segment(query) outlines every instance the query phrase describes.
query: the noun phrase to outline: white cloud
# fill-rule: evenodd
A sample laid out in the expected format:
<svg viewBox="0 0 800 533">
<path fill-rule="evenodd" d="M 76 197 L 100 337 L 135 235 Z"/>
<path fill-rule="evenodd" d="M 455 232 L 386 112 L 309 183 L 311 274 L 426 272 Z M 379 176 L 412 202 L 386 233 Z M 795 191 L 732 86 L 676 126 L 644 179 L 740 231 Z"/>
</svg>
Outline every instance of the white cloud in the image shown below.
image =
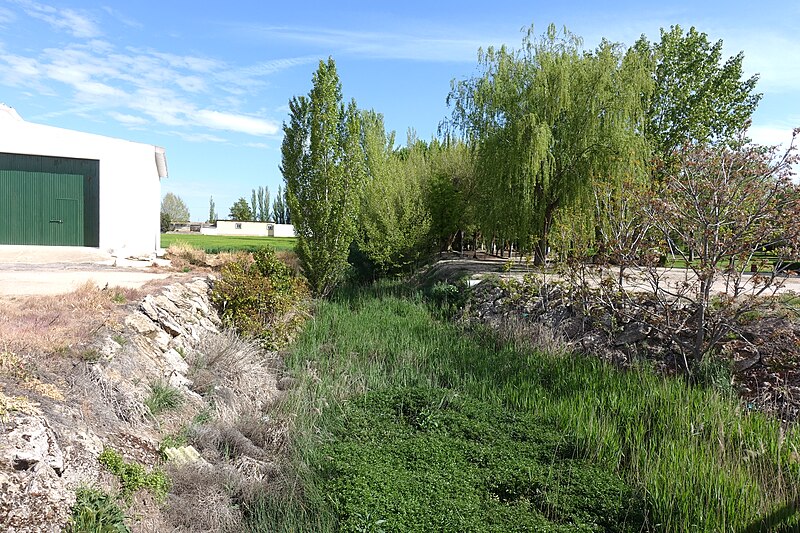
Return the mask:
<svg viewBox="0 0 800 533">
<path fill-rule="evenodd" d="M 291 41 L 297 43 L 318 46 L 322 49 L 379 59 L 402 59 L 426 61 L 458 62 L 465 61 L 471 62 L 475 61 L 478 48 L 493 44 L 500 44 L 507 39 L 489 38 L 485 39 L 471 38 L 454 38 L 447 32 L 432 30 L 425 34 L 334 30 L 336 29 L 280 26 L 247 25 L 234 25 L 230 28 L 237 33 L 261 40 Z"/>
<path fill-rule="evenodd" d="M 97 25 L 94 19 L 85 11 L 80 11 L 68 8 L 59 8 L 27 0 L 12 0 L 21 7 L 26 14 L 32 17 L 46 22 L 54 28 L 58 30 L 63 30 L 78 38 L 92 38 L 102 35 L 102 32 Z"/>
<path fill-rule="evenodd" d="M 132 28 L 141 29 L 143 28 L 143 24 L 108 6 L 103 6 L 102 9 L 108 14 L 125 25 Z"/>
<path fill-rule="evenodd" d="M 273 122 L 256 117 L 239 114 L 234 114 L 204 109 L 198 111 L 196 115 L 198 122 L 211 128 L 244 133 L 252 135 L 275 135 L 279 130 L 278 125 Z"/>
<path fill-rule="evenodd" d="M 149 121 L 142 117 L 118 112 L 111 112 L 107 114 L 115 120 L 123 124 L 132 126 L 136 126 L 148 124 Z"/>
<path fill-rule="evenodd" d="M 201 133 L 190 133 L 179 131 L 170 131 L 169 133 L 190 142 L 196 142 L 205 143 L 209 142 L 218 143 L 226 143 L 227 139 L 217 136 L 211 134 Z"/>
<path fill-rule="evenodd" d="M 0 26 L 4 26 L 16 20 L 15 14 L 10 10 L 6 8 L 0 6 Z"/>
</svg>

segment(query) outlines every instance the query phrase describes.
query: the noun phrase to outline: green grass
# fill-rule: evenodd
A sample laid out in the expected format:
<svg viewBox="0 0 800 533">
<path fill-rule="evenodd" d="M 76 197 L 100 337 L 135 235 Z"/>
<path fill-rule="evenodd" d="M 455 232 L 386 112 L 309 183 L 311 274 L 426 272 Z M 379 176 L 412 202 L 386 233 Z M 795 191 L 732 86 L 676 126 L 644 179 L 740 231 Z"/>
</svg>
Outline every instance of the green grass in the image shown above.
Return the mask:
<svg viewBox="0 0 800 533">
<path fill-rule="evenodd" d="M 496 413 L 491 419 L 499 421 L 515 416 L 543 434 L 560 435 L 571 454 L 551 457 L 550 470 L 592 477 L 597 472 L 609 480 L 621 479 L 620 491 L 635 490 L 645 507 L 645 531 L 738 531 L 778 509 L 798 495 L 798 431 L 782 431 L 779 423 L 760 414 L 743 410 L 735 398 L 657 375 L 645 368 L 622 372 L 593 358 L 541 354 L 518 343 L 503 342 L 488 331 L 468 334 L 450 324 L 437 321 L 420 297 L 396 285 L 383 284 L 320 303 L 314 320 L 309 322 L 286 363 L 300 382 L 283 405 L 293 418 L 296 468 L 303 483 L 304 497 L 275 503 L 267 500 L 251 514 L 253 531 L 333 530 L 339 527 L 380 531 L 388 519 L 402 520 L 408 510 L 398 487 L 431 466 L 404 460 L 405 470 L 397 470 L 397 455 L 434 446 L 421 435 L 410 434 L 383 410 L 369 407 L 401 389 L 441 392 L 483 405 L 476 412 Z M 491 469 L 466 474 L 465 448 L 479 442 L 488 449 L 506 450 L 517 466 L 528 460 L 523 451 L 502 444 L 496 431 L 480 431 L 459 440 L 457 432 L 447 425 L 440 455 L 455 462 L 450 469 L 437 469 L 437 497 L 452 504 L 473 502 L 463 511 L 468 514 L 488 500 L 492 478 L 500 484 L 504 478 Z M 563 521 L 558 514 L 543 513 L 553 527 L 586 524 L 601 501 L 587 494 L 584 503 L 573 510 L 587 522 Z M 539 482 L 539 493 L 521 493 L 528 504 L 553 493 Z M 415 530 L 457 531 L 439 523 Z M 572 486 L 564 480 L 554 486 L 566 489 Z M 531 465 L 532 480 L 542 473 Z M 338 459 L 349 452 L 352 462 Z M 514 432 L 513 423 L 500 433 Z M 358 450 L 369 458 L 359 461 Z"/>
<path fill-rule="evenodd" d="M 155 381 L 150 384 L 150 395 L 143 401 L 153 415 L 156 415 L 164 411 L 178 408 L 182 403 L 183 397 L 178 389 L 162 381 Z"/>
<path fill-rule="evenodd" d="M 76 500 L 71 510 L 71 516 L 63 531 L 69 533 L 101 532 L 106 533 L 131 533 L 125 522 L 126 515 L 112 496 L 99 489 L 87 487 L 79 487 L 76 492 Z"/>
<path fill-rule="evenodd" d="M 168 248 L 171 243 L 184 242 L 210 253 L 217 253 L 225 251 L 235 251 L 240 250 L 252 252 L 264 246 L 270 246 L 276 250 L 293 250 L 297 239 L 290 237 L 267 237 L 245 236 L 221 236 L 194 234 L 161 234 L 161 248 Z"/>
</svg>

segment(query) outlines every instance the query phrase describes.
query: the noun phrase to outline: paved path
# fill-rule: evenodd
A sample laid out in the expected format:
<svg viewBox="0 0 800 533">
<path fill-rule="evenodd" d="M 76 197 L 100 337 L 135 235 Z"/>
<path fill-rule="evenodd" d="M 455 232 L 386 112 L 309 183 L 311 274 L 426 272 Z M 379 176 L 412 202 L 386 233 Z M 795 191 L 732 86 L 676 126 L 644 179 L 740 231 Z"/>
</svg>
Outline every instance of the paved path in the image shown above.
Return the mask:
<svg viewBox="0 0 800 533">
<path fill-rule="evenodd" d="M 113 287 L 138 288 L 151 281 L 172 277 L 174 273 L 161 271 L 153 267 L 153 261 L 141 261 L 115 257 L 98 249 L 77 247 L 58 247 L 1 245 L 0 250 L 0 297 L 35 295 L 48 295 L 69 293 L 89 281 L 101 287 L 107 285 Z M 169 263 L 162 260 L 156 260 L 157 264 L 163 266 Z"/>
</svg>

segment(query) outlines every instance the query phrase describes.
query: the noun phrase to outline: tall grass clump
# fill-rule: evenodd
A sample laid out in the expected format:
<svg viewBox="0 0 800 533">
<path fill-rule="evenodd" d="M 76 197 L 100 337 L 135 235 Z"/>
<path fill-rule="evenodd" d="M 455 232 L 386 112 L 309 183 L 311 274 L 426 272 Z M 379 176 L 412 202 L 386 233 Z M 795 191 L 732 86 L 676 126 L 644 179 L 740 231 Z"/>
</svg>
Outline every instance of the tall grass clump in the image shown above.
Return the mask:
<svg viewBox="0 0 800 533">
<path fill-rule="evenodd" d="M 601 468 L 603 472 L 616 473 L 636 490 L 644 504 L 644 531 L 740 531 L 797 499 L 800 476 L 798 431 L 760 413 L 743 409 L 735 397 L 716 390 L 688 385 L 682 380 L 661 376 L 644 367 L 622 371 L 593 358 L 569 354 L 560 349 L 553 355 L 513 339 L 513 335 L 482 331 L 464 332 L 451 323 L 436 321 L 421 296 L 398 284 L 382 283 L 369 288 L 344 291 L 331 300 L 319 304 L 315 318 L 309 321 L 287 360 L 289 371 L 298 378 L 298 385 L 288 396 L 283 407 L 293 415 L 293 451 L 304 495 L 298 505 L 313 506 L 332 523 L 346 524 L 354 509 L 343 515 L 336 510 L 349 504 L 330 491 L 330 479 L 344 480 L 346 464 L 339 464 L 336 476 L 325 470 L 332 447 L 349 441 L 341 429 L 379 395 L 397 389 L 448 391 L 522 417 L 534 417 L 537 424 L 558 431 L 570 445 L 571 455 L 563 459 Z M 373 412 L 368 426 L 372 442 L 403 442 L 392 436 L 394 419 Z M 380 493 L 383 485 L 375 480 L 370 490 Z M 390 481 L 394 469 L 383 474 Z M 350 472 L 357 480 L 364 472 Z"/>
</svg>

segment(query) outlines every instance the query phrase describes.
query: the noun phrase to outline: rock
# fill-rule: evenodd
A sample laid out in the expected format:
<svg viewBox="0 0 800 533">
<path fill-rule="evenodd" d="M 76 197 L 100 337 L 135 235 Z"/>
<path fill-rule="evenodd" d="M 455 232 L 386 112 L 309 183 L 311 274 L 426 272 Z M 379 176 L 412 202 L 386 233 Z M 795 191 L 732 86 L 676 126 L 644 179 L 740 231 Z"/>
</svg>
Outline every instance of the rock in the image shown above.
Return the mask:
<svg viewBox="0 0 800 533">
<path fill-rule="evenodd" d="M 138 311 L 128 316 L 125 320 L 125 324 L 135 331 L 136 333 L 147 336 L 155 335 L 159 330 L 155 323 L 143 313 Z"/>
<path fill-rule="evenodd" d="M 652 328 L 648 325 L 640 322 L 631 322 L 625 326 L 622 332 L 616 335 L 614 341 L 614 345 L 619 346 L 631 344 L 645 340 L 648 336 Z"/>
<path fill-rule="evenodd" d="M 187 446 L 175 447 L 168 447 L 163 450 L 164 455 L 167 457 L 167 461 L 173 463 L 177 466 L 180 466 L 191 463 L 197 463 L 205 466 L 209 464 L 192 445 Z"/>
</svg>

